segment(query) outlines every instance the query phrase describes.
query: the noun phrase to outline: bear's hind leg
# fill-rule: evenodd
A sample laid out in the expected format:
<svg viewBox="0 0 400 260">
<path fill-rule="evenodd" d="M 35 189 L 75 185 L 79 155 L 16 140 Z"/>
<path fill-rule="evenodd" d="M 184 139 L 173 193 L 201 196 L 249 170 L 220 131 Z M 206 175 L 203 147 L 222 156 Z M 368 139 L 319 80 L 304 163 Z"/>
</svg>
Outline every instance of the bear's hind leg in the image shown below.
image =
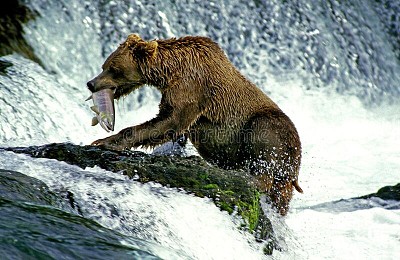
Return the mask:
<svg viewBox="0 0 400 260">
<path fill-rule="evenodd" d="M 258 166 L 259 170 L 255 172 L 253 167 L 252 174 L 256 175 L 255 178 L 256 185 L 259 191 L 266 194 L 268 202 L 277 212 L 283 216 L 287 214 L 289 208 L 289 204 L 293 196 L 294 187 L 298 192 L 303 192 L 299 186 L 296 181 L 286 180 L 278 180 L 274 178 L 273 174 L 268 174 L 270 167 L 267 171 L 262 164 Z M 263 167 L 265 169 L 259 169 Z"/>
<path fill-rule="evenodd" d="M 268 193 L 268 195 L 271 201 L 272 206 L 275 208 L 280 215 L 285 216 L 287 213 L 289 209 L 289 203 L 291 200 L 293 196 L 293 184 L 290 182 L 286 182 L 284 183 L 275 183 L 272 187 Z"/>
<path fill-rule="evenodd" d="M 282 215 L 286 215 L 293 195 L 294 187 L 298 192 L 303 192 L 297 182 L 299 170 L 301 154 L 301 147 L 299 138 L 296 130 L 288 117 L 280 111 L 275 111 L 275 113 L 266 113 L 262 115 L 255 115 L 245 126 L 246 132 L 244 142 L 246 146 L 245 150 L 250 161 L 250 171 L 255 177 L 260 192 L 265 192 L 270 199 L 272 206 Z"/>
</svg>

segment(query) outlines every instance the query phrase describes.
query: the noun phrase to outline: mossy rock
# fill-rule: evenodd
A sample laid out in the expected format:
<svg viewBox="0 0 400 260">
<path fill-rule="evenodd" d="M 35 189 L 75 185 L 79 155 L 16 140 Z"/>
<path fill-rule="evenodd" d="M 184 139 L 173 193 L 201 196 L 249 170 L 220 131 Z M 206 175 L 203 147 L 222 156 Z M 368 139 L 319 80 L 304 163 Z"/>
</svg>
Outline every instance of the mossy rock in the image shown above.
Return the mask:
<svg viewBox="0 0 400 260">
<path fill-rule="evenodd" d="M 49 205 L 56 205 L 57 198 L 55 194 L 50 191 L 46 184 L 41 181 L 18 172 L 2 169 L 0 169 L 0 198 L 11 201 L 13 200 L 24 201 L 34 203 L 39 203 Z"/>
<path fill-rule="evenodd" d="M 384 200 L 400 201 L 400 183 L 397 184 L 393 186 L 386 186 L 381 188 L 375 193 L 374 193 L 355 198 L 357 199 L 369 199 L 375 197 Z"/>
<path fill-rule="evenodd" d="M 199 156 L 182 157 L 178 156 L 152 155 L 137 151 L 125 151 L 121 152 L 109 150 L 101 147 L 87 146 L 81 146 L 69 143 L 54 143 L 41 146 L 21 147 L 9 147 L 4 150 L 27 154 L 33 157 L 54 159 L 78 166 L 82 168 L 97 166 L 113 172 L 122 172 L 128 176 L 142 183 L 153 181 L 172 188 L 181 188 L 188 192 L 200 197 L 210 197 L 220 209 L 226 211 L 230 214 L 239 214 L 246 222 L 242 228 L 254 234 L 257 240 L 266 244 L 266 253 L 271 254 L 273 248 L 277 248 L 273 233 L 272 226 L 269 220 L 262 211 L 260 201 L 260 195 L 254 184 L 251 176 L 244 171 L 224 170 L 209 164 Z"/>
<path fill-rule="evenodd" d="M 24 2 L 20 0 L 16 0 L 12 1 L 8 1 L 6 5 L 4 2 L 0 10 L 0 56 L 4 56 L 15 52 L 20 54 L 26 58 L 31 60 L 43 66 L 43 65 L 39 58 L 35 54 L 33 49 L 24 38 L 23 25 L 28 22 L 35 19 L 39 14 L 25 6 Z"/>
</svg>

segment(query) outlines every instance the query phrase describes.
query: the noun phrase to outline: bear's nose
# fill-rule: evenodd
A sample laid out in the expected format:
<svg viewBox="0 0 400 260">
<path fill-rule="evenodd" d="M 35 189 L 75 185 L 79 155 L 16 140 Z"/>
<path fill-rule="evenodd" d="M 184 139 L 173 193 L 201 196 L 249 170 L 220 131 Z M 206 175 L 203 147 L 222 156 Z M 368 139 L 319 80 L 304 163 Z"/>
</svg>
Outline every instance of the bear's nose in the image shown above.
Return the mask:
<svg viewBox="0 0 400 260">
<path fill-rule="evenodd" d="M 88 81 L 87 84 L 88 89 L 92 92 L 95 92 L 95 88 L 94 81 L 92 80 L 90 81 Z"/>
</svg>

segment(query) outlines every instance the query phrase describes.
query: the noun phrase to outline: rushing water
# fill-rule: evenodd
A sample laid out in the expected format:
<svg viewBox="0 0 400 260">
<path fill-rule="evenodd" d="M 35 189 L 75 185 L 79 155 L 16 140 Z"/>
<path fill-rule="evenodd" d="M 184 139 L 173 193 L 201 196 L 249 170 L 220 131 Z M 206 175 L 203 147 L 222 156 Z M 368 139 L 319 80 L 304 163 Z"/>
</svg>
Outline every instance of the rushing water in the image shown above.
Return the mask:
<svg viewBox="0 0 400 260">
<path fill-rule="evenodd" d="M 85 82 L 98 73 L 105 58 L 130 32 L 138 32 L 144 39 L 161 38 L 191 34 L 209 36 L 219 43 L 236 66 L 271 97 L 292 119 L 297 127 L 303 144 L 303 162 L 299 179 L 305 194 L 295 194 L 289 215 L 282 219 L 272 218 L 276 230 L 285 240 L 288 251 L 275 252 L 272 258 L 281 259 L 396 259 L 400 257 L 400 211 L 377 208 L 354 211 L 342 211 L 332 207 L 318 210 L 310 206 L 343 198 L 350 198 L 374 192 L 381 186 L 398 184 L 400 169 L 400 6 L 399 1 L 282 1 L 278 0 L 264 1 L 163 1 L 86 1 L 70 0 L 58 1 L 32 0 L 26 2 L 41 15 L 24 26 L 25 37 L 44 64 L 44 68 L 16 54 L 0 57 L 2 64 L 13 63 L 7 70 L 7 75 L 0 74 L 0 146 L 30 145 L 66 141 L 84 145 L 107 134 L 99 127 L 90 127 L 92 113 L 85 99 L 89 94 Z M 80 210 L 79 214 L 120 235 L 110 235 L 107 239 L 115 239 L 122 247 L 142 249 L 142 258 L 154 256 L 170 259 L 260 259 L 264 257 L 251 236 L 238 230 L 234 219 L 216 208 L 210 201 L 194 197 L 153 183 L 142 185 L 118 175 L 95 168 L 83 170 L 54 160 L 36 159 L 0 151 L 0 168 L 17 171 L 43 181 L 53 191 L 66 190 L 73 193 Z M 157 106 L 160 96 L 151 88 L 144 88 L 117 104 L 116 130 L 148 120 L 157 113 Z M 65 240 L 80 238 L 67 233 Z M 83 257 L 87 252 L 81 247 L 77 247 Z"/>
</svg>

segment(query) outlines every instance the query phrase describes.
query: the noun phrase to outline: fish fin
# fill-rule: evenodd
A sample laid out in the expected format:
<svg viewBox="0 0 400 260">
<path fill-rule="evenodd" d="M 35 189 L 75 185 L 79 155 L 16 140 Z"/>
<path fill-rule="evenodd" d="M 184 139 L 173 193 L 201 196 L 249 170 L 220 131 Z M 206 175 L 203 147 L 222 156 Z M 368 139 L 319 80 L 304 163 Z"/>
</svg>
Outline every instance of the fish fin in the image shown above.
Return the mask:
<svg viewBox="0 0 400 260">
<path fill-rule="evenodd" d="M 93 117 L 92 120 L 92 124 L 90 125 L 94 126 L 98 124 L 99 122 L 97 117 Z"/>
<path fill-rule="evenodd" d="M 95 105 L 90 107 L 92 111 L 93 111 L 97 114 L 100 114 L 98 107 Z"/>
</svg>

